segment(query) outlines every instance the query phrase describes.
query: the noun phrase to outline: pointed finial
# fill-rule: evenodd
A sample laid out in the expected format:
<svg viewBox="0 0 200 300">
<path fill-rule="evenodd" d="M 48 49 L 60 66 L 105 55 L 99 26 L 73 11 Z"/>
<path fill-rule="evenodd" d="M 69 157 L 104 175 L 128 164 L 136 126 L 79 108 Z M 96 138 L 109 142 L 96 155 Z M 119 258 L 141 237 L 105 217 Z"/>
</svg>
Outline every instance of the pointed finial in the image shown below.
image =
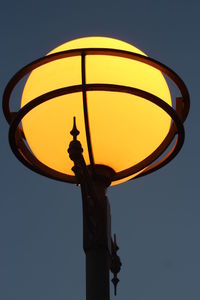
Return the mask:
<svg viewBox="0 0 200 300">
<path fill-rule="evenodd" d="M 110 269 L 114 276 L 112 280 L 111 280 L 114 286 L 114 293 L 116 297 L 117 291 L 117 286 L 119 282 L 117 275 L 120 271 L 122 263 L 121 265 L 121 261 L 120 258 L 117 254 L 117 250 L 118 252 L 119 248 L 117 244 L 116 234 L 114 234 L 114 241 L 112 243 L 112 251 L 111 262 Z"/>
<path fill-rule="evenodd" d="M 116 297 L 117 293 L 117 286 L 119 282 L 119 279 L 118 279 L 116 274 L 115 274 L 112 280 L 111 280 L 114 286 L 114 294 Z"/>
<path fill-rule="evenodd" d="M 71 131 L 70 130 L 70 134 L 73 136 L 73 140 L 77 140 L 77 136 L 78 136 L 80 132 L 78 130 L 76 126 L 76 118 L 74 115 L 73 120 L 73 127 Z"/>
</svg>

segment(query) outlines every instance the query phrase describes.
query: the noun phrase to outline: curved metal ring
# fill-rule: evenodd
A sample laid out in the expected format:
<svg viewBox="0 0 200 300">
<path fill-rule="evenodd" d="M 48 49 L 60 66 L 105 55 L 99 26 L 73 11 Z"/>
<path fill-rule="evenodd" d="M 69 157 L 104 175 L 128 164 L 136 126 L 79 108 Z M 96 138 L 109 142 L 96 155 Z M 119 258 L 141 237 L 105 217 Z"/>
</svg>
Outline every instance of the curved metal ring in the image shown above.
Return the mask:
<svg viewBox="0 0 200 300">
<path fill-rule="evenodd" d="M 182 79 L 172 70 L 163 64 L 151 58 L 138 54 L 123 50 L 95 48 L 87 48 L 81 49 L 68 50 L 52 54 L 41 58 L 29 64 L 23 68 L 13 76 L 7 85 L 3 97 L 3 108 L 4 114 L 9 124 L 11 124 L 12 120 L 20 113 L 10 112 L 10 105 L 9 107 L 10 96 L 16 84 L 27 74 L 36 68 L 52 61 L 73 56 L 100 55 L 107 55 L 121 57 L 136 60 L 151 66 L 159 70 L 168 76 L 177 86 L 182 95 L 181 102 L 178 108 L 178 116 L 170 106 L 168 107 L 173 111 L 174 117 L 184 122 L 187 116 L 189 109 L 189 93 Z M 56 171 L 44 165 L 29 151 L 19 134 L 19 131 L 16 127 L 17 133 L 17 143 L 21 145 L 19 152 L 14 145 L 12 149 L 17 157 L 28 167 L 32 169 L 32 170 L 41 174 L 40 168 L 42 170 L 42 174 L 51 178 L 69 182 L 74 182 L 74 176 L 67 175 Z M 120 172 L 118 172 L 113 180 L 119 180 L 120 178 L 127 177 L 127 174 L 131 172 L 135 173 L 135 170 L 141 169 L 141 165 L 145 166 L 150 164 L 145 162 L 153 162 L 165 151 L 175 136 L 174 126 L 172 126 L 167 136 L 158 148 L 149 156 L 137 165 Z M 184 139 L 184 131 L 182 123 L 178 131 L 182 131 L 181 138 L 177 140 L 175 145 L 168 155 L 164 157 L 161 161 L 150 166 L 145 169 L 138 175 L 134 178 L 146 175 L 158 169 L 173 159 L 180 150 Z M 97 88 L 101 90 L 108 90 L 119 91 L 119 87 L 124 93 L 132 93 L 131 90 L 138 90 L 136 89 L 122 86 L 110 85 L 109 90 L 107 84 L 93 84 L 93 88 L 91 84 L 88 90 L 97 90 Z M 143 91 L 140 91 L 141 97 L 145 98 L 143 94 L 150 95 L 150 99 L 155 96 Z M 59 91 L 54 91 L 47 94 L 52 96 Z M 15 144 L 15 139 L 14 142 L 10 141 L 10 145 Z M 75 89 L 78 87 L 70 87 L 68 89 Z M 81 91 L 82 84 L 78 89 Z M 16 148 L 17 151 L 13 150 Z"/>
<path fill-rule="evenodd" d="M 31 101 L 21 108 L 15 117 L 10 127 L 9 136 L 9 140 L 11 148 L 14 153 L 19 160 L 25 165 L 34 171 L 48 177 L 63 181 L 74 183 L 75 181 L 74 176 L 64 174 L 60 172 L 54 170 L 48 167 L 36 159 L 31 153 L 25 145 L 21 142 L 21 149 L 17 147 L 17 143 L 20 143 L 16 139 L 17 128 L 20 122 L 25 115 L 37 106 L 47 101 L 59 96 L 63 95 L 82 91 L 83 86 L 80 85 L 63 88 L 49 92 L 38 97 Z M 182 123 L 177 114 L 170 105 L 156 96 L 144 91 L 134 88 L 123 86 L 114 85 L 108 84 L 86 84 L 84 87 L 87 91 L 108 91 L 128 93 L 134 95 L 138 96 L 153 103 L 157 105 L 167 113 L 168 113 L 173 120 L 175 124 L 177 130 L 178 136 L 177 141 L 173 149 L 167 158 L 167 162 L 174 158 L 181 148 L 183 144 L 184 140 L 184 129 Z M 112 179 L 112 181 L 116 181 L 129 176 L 133 175 L 138 172 L 150 165 L 154 161 L 163 153 L 168 146 L 171 141 L 176 133 L 173 126 L 172 126 L 169 133 L 161 145 L 149 156 L 139 163 L 127 169 L 120 172 L 116 173 Z M 26 149 L 24 152 L 24 145 Z M 169 141 L 166 143 L 167 139 Z"/>
<path fill-rule="evenodd" d="M 114 49 L 92 48 L 84 48 L 80 49 L 76 49 L 59 52 L 40 58 L 27 65 L 20 70 L 11 78 L 6 87 L 4 92 L 3 99 L 3 110 L 5 117 L 9 124 L 11 123 L 12 119 L 12 113 L 10 112 L 10 108 L 9 104 L 10 98 L 12 91 L 19 81 L 26 75 L 33 70 L 43 65 L 56 60 L 69 57 L 85 55 L 107 55 L 121 57 L 130 59 L 142 62 L 155 68 L 159 70 L 169 77 L 178 87 L 183 99 L 184 103 L 182 114 L 182 121 L 184 122 L 188 114 L 190 105 L 189 96 L 188 90 L 183 81 L 175 72 L 168 67 L 153 59 L 140 54 L 134 53 L 127 51 Z"/>
</svg>

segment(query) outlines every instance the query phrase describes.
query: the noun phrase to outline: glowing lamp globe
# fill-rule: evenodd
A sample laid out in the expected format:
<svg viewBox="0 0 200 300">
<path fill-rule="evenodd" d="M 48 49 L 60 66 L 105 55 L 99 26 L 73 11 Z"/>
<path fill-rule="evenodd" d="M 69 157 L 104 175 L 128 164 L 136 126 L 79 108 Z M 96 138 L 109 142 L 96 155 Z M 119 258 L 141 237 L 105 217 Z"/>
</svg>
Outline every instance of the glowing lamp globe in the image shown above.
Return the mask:
<svg viewBox="0 0 200 300">
<path fill-rule="evenodd" d="M 72 170 L 73 163 L 68 156 L 67 149 L 72 138 L 70 134 L 73 123 L 73 117 L 76 117 L 76 124 L 80 133 L 78 137 L 83 149 L 83 153 L 87 166 L 105 166 L 113 170 L 112 184 L 117 184 L 128 180 L 146 171 L 150 164 L 161 155 L 178 131 L 180 135 L 175 153 L 179 151 L 183 140 L 183 129 L 181 121 L 185 120 L 189 107 L 187 90 L 184 84 L 176 74 L 168 68 L 154 60 L 148 58 L 145 53 L 132 45 L 116 39 L 103 37 L 86 37 L 67 42 L 48 53 L 45 57 L 29 65 L 20 71 L 16 77 L 12 80 L 5 93 L 5 104 L 9 97 L 11 87 L 23 76 L 29 73 L 22 95 L 20 115 L 11 127 L 10 139 L 11 147 L 19 159 L 30 168 L 44 175 L 69 182 L 75 182 L 75 176 Z M 168 85 L 164 77 L 163 72 L 174 80 L 177 84 L 186 103 L 178 116 L 172 108 L 172 102 Z M 16 131 L 20 135 L 19 131 L 23 133 L 23 143 L 17 148 Z M 5 107 L 5 115 L 10 113 Z"/>
<path fill-rule="evenodd" d="M 121 171 L 141 161 L 157 148 L 169 131 L 171 118 L 157 106 L 135 96 L 117 92 L 97 91 L 87 91 L 87 97 L 88 115 L 90 127 L 91 141 L 95 164 L 99 164 L 109 166 L 117 172 Z M 88 165 L 90 164 L 86 138 L 82 92 L 66 95 L 56 98 L 37 107 L 23 119 L 23 129 L 28 143 L 35 156 L 46 165 L 60 172 L 72 175 L 72 161 L 66 156 L 66 150 L 71 138 L 70 133 L 73 117 L 76 116 L 77 124 L 80 134 L 80 139 L 84 152 L 84 156 Z M 106 56 L 95 55 L 86 57 L 86 83 L 105 83 L 125 85 L 136 87 L 156 95 L 171 104 L 170 93 L 166 82 L 161 72 L 151 67 L 129 59 Z M 45 93 L 62 87 L 81 84 L 82 80 L 81 71 L 81 56 L 62 59 L 45 65 L 32 72 L 28 79 L 24 89 L 21 103 L 22 107 L 31 100 Z M 99 37 L 89 37 L 68 42 L 53 50 L 49 54 L 71 49 L 84 48 L 107 48 L 125 50 L 145 55 L 142 51 L 133 46 L 121 41 L 109 38 Z"/>
</svg>

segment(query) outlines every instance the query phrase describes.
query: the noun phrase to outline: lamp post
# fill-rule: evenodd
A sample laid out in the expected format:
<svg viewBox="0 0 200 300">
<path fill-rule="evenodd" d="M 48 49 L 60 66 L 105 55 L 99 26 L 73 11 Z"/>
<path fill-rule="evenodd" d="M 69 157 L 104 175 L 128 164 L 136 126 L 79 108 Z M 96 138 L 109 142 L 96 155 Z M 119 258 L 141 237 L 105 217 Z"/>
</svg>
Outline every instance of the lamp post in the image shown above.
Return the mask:
<svg viewBox="0 0 200 300">
<path fill-rule="evenodd" d="M 119 280 L 117 274 L 120 270 L 121 262 L 117 252 L 116 234 L 112 240 L 111 229 L 110 207 L 106 194 L 106 189 L 111 185 L 117 184 L 146 175 L 160 168 L 171 161 L 179 153 L 184 141 L 184 130 L 183 125 L 189 110 L 189 94 L 184 83 L 176 73 L 164 65 L 153 59 L 147 57 L 145 53 L 130 44 L 114 39 L 99 37 L 90 37 L 75 40 L 64 44 L 52 51 L 46 56 L 31 63 L 15 74 L 6 87 L 3 98 L 3 109 L 5 117 L 10 125 L 9 140 L 11 148 L 16 156 L 25 166 L 38 173 L 53 179 L 80 185 L 82 196 L 83 218 L 83 246 L 86 256 L 86 300 L 109 300 L 109 270 L 114 274 L 112 281 L 114 285 L 116 295 L 116 287 Z M 13 112 L 10 108 L 10 99 L 12 91 L 20 80 L 29 73 L 21 99 L 21 109 L 17 112 Z M 167 82 L 166 77 L 176 85 L 180 93 L 175 99 L 171 97 Z"/>
</svg>

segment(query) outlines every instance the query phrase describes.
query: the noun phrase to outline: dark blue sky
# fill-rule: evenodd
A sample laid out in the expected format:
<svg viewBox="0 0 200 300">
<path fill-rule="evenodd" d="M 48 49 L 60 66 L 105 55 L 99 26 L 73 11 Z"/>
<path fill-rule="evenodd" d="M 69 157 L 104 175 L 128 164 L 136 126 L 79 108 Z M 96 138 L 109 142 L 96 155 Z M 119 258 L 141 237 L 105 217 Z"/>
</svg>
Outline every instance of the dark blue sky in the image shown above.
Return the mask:
<svg viewBox="0 0 200 300">
<path fill-rule="evenodd" d="M 199 137 L 200 122 L 199 117 L 200 105 L 199 100 L 200 64 L 199 60 L 200 46 L 199 34 L 200 26 L 199 16 L 200 4 L 199 0 L 137 1 L 87 1 L 23 1 L 5 1 L 1 4 L 0 21 L 1 44 L 0 51 L 0 89 L 1 95 L 6 84 L 12 75 L 23 66 L 41 56 L 65 41 L 79 37 L 91 35 L 103 35 L 121 39 L 133 44 L 155 59 L 159 60 L 173 69 L 184 79 L 191 96 L 191 110 L 185 125 L 186 139 L 183 149 L 176 159 L 158 172 L 148 176 L 110 189 L 108 194 L 111 202 L 113 232 L 117 233 L 120 249 L 119 253 L 123 262 L 117 299 L 154 300 L 200 300 L 200 244 L 199 155 L 200 146 Z M 82 219 L 80 191 L 77 187 L 51 180 L 35 174 L 20 164 L 11 152 L 8 143 L 8 126 L 1 111 L 1 149 L 0 246 L 0 300 L 44 300 L 85 299 L 85 265 L 82 247 Z M 115 298 L 111 287 L 111 299 Z M 17 94 L 12 100 L 17 102 Z"/>
</svg>

